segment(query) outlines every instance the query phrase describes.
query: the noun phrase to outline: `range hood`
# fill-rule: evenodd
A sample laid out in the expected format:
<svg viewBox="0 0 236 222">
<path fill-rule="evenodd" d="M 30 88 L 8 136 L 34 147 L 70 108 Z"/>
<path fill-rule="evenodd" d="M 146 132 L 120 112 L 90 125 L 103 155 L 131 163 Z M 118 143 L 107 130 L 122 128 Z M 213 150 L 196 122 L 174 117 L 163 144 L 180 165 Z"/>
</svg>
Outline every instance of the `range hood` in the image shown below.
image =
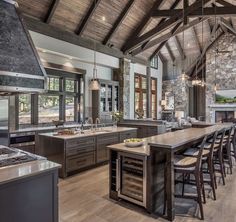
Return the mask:
<svg viewBox="0 0 236 222">
<path fill-rule="evenodd" d="M 15 1 L 9 0 L 0 0 L 0 95 L 16 94 L 21 93 L 42 93 L 46 91 L 47 85 L 47 78 L 46 73 L 42 65 L 38 54 L 28 31 L 24 23 L 19 11 L 18 5 Z"/>
</svg>

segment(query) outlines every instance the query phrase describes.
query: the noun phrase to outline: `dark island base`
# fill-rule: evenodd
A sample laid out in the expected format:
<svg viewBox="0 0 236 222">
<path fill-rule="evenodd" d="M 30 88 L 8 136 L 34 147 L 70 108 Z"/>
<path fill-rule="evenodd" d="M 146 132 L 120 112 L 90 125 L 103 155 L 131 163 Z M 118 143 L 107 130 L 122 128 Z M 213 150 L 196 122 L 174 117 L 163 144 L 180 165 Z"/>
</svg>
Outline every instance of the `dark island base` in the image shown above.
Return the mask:
<svg viewBox="0 0 236 222">
<path fill-rule="evenodd" d="M 0 220 L 2 222 L 58 222 L 58 186 L 57 188 L 58 181 L 58 170 L 57 169 L 48 172 L 10 182 L 0 185 L 0 215 L 1 213 Z"/>
</svg>

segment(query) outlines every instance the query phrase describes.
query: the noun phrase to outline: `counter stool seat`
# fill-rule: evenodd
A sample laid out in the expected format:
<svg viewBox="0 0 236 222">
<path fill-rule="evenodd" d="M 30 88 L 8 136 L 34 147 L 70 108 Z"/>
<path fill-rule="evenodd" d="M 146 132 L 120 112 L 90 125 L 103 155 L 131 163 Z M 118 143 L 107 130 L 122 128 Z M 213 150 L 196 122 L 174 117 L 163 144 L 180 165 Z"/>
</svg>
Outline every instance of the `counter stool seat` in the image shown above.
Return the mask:
<svg viewBox="0 0 236 222">
<path fill-rule="evenodd" d="M 175 155 L 174 160 L 174 167 L 179 169 L 183 168 L 187 170 L 194 170 L 196 165 L 197 159 L 196 157 L 191 157 L 180 155 Z"/>
<path fill-rule="evenodd" d="M 212 145 L 211 143 L 207 143 L 204 145 L 204 149 L 210 149 Z M 214 151 L 217 151 L 219 148 L 219 144 L 214 144 Z M 200 146 L 197 147 L 200 148 Z"/>
<path fill-rule="evenodd" d="M 183 155 L 186 156 L 196 157 L 197 156 L 199 152 L 199 148 L 190 148 L 186 150 Z M 202 154 L 202 156 L 203 158 L 209 155 L 210 154 L 210 150 L 209 149 L 205 149 L 205 146 Z"/>
</svg>

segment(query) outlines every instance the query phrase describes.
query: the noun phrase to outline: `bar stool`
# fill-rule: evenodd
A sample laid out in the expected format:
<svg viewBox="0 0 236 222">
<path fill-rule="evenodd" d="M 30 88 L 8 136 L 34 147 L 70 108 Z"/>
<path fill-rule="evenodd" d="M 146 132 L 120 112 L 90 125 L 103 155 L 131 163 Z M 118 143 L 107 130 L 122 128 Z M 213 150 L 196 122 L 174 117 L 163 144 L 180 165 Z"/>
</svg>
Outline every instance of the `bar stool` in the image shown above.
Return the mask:
<svg viewBox="0 0 236 222">
<path fill-rule="evenodd" d="M 207 136 L 205 136 L 202 142 L 198 152 L 196 156 L 191 156 L 176 155 L 174 159 L 174 169 L 176 174 L 181 174 L 188 177 L 188 176 L 193 175 L 195 179 L 195 183 L 197 190 L 197 196 L 184 195 L 184 192 L 182 192 L 182 195 L 174 195 L 178 198 L 183 198 L 194 199 L 199 205 L 201 217 L 202 220 L 204 220 L 203 204 L 202 199 L 202 195 L 205 203 L 205 192 L 203 184 L 203 179 L 201 167 L 202 165 L 202 158 L 204 150 L 204 146 L 206 142 Z M 180 181 L 176 180 L 176 183 L 183 183 L 183 187 L 186 184 L 183 177 L 183 181 Z M 206 153 L 210 151 L 205 152 Z"/>
<path fill-rule="evenodd" d="M 214 166 L 213 161 L 214 152 L 218 147 L 219 145 L 215 143 L 216 140 L 218 135 L 218 131 L 217 131 L 213 134 L 212 143 L 206 143 L 204 144 L 204 148 L 202 156 L 202 165 L 207 164 L 207 171 L 204 172 L 202 171 L 204 174 L 209 174 L 210 176 L 210 180 L 203 180 L 204 183 L 208 183 L 211 187 L 213 193 L 213 197 L 215 201 L 216 199 L 216 194 L 215 190 L 217 186 L 216 183 L 216 178 Z M 186 150 L 184 153 L 185 156 L 197 156 L 201 147 L 202 146 L 197 146 L 199 147 L 194 147 Z"/>
<path fill-rule="evenodd" d="M 233 130 L 233 131 L 230 138 L 230 142 L 232 146 L 231 152 L 231 156 L 232 154 L 234 158 L 236 161 L 236 125 L 234 125 Z"/>
</svg>

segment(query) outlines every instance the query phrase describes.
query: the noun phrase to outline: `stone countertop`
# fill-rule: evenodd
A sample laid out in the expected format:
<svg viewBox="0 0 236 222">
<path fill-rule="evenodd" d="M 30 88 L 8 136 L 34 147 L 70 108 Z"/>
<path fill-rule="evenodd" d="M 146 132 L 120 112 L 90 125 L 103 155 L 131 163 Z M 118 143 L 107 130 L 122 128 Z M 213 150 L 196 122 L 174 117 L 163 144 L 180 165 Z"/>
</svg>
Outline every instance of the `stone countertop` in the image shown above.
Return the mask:
<svg viewBox="0 0 236 222">
<path fill-rule="evenodd" d="M 112 150 L 124 152 L 129 153 L 145 156 L 149 156 L 150 154 L 150 146 L 148 144 L 148 138 L 144 139 L 142 140 L 144 140 L 144 144 L 142 146 L 131 148 L 126 146 L 125 143 L 122 143 L 113 145 L 109 145 L 108 148 Z"/>
<path fill-rule="evenodd" d="M 105 127 L 100 131 L 91 132 L 91 130 L 84 130 L 84 134 L 79 133 L 75 135 L 55 135 L 55 133 L 54 132 L 46 133 L 42 133 L 38 135 L 43 136 L 44 136 L 56 138 L 66 140 L 79 138 L 95 136 L 107 134 L 109 134 L 123 132 L 135 130 L 137 130 L 136 128 L 122 127 L 112 128 L 114 127 Z"/>
<path fill-rule="evenodd" d="M 61 167 L 61 165 L 47 160 L 37 160 L 35 161 L 29 162 L 15 165 L 3 167 L 0 168 L 0 185 L 15 181 L 21 179 L 26 178 L 43 173 L 48 171 L 57 169 Z"/>
<path fill-rule="evenodd" d="M 176 149 L 175 148 L 185 144 L 189 142 L 192 142 L 205 136 L 215 132 L 217 130 L 221 130 L 221 129 L 230 127 L 233 124 L 216 124 L 216 125 L 203 128 L 192 128 L 184 129 L 179 131 L 171 132 L 150 137 L 144 139 L 144 145 L 139 147 L 133 148 L 126 147 L 124 143 L 116 144 L 108 146 L 111 150 L 121 151 L 140 155 L 146 155 L 146 156 L 150 155 L 150 146 L 158 148 L 159 147 L 166 148 L 172 150 Z"/>
</svg>

